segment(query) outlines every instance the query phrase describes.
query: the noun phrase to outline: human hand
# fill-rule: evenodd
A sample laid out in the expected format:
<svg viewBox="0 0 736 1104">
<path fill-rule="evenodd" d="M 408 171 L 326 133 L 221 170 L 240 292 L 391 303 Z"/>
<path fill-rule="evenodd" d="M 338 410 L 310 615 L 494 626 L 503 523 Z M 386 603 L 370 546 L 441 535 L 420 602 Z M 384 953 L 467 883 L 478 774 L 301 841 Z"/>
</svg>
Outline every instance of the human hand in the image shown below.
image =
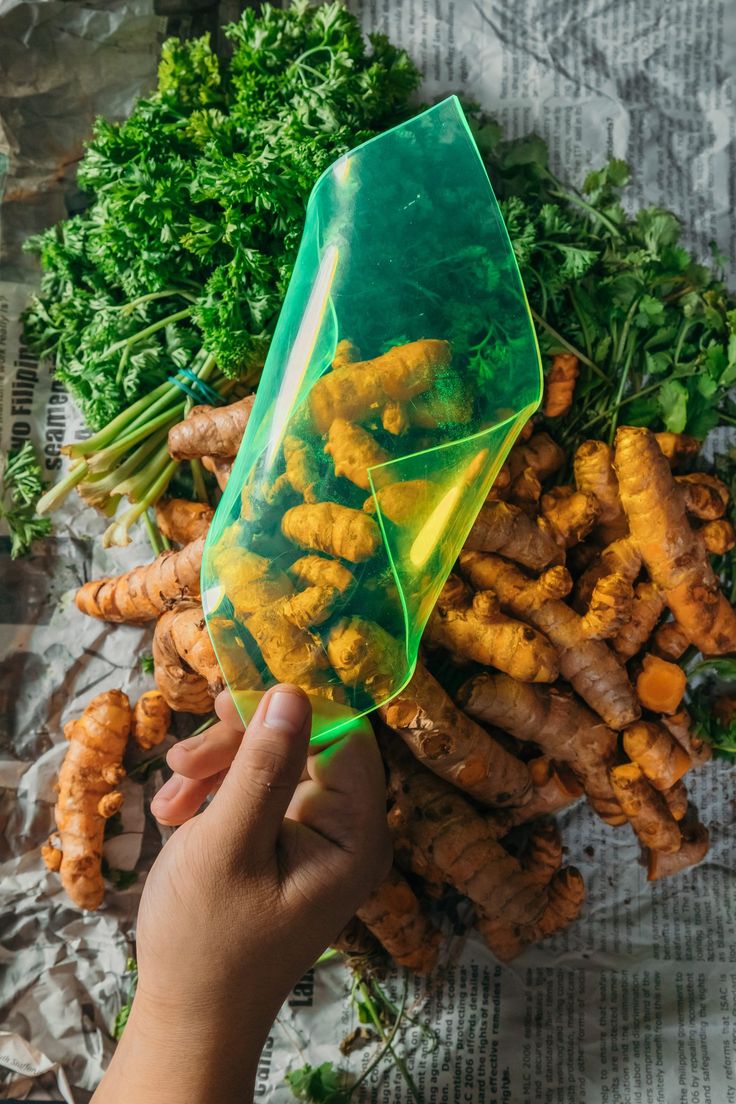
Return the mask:
<svg viewBox="0 0 736 1104">
<path fill-rule="evenodd" d="M 222 693 L 216 703 L 220 723 L 169 750 L 167 760 L 175 773 L 154 798 L 151 809 L 162 823 L 181 825 L 164 847 L 148 877 L 141 902 L 137 936 L 139 983 L 128 1027 L 94 1104 L 112 1101 L 125 1061 L 125 1099 L 132 1099 L 131 1072 L 148 1064 L 146 1038 L 155 1037 L 156 1104 L 181 1101 L 246 1099 L 262 1044 L 284 998 L 386 873 L 392 860 L 385 813 L 385 785 L 382 763 L 369 725 L 364 721 L 323 750 L 310 753 L 311 710 L 307 696 L 296 687 L 279 686 L 266 693 L 245 735 L 230 696 Z M 172 1058 L 172 1068 L 162 1077 L 161 1046 Z M 193 816 L 213 790 L 214 798 L 199 816 Z M 149 1100 L 142 1079 L 137 1104 Z"/>
</svg>

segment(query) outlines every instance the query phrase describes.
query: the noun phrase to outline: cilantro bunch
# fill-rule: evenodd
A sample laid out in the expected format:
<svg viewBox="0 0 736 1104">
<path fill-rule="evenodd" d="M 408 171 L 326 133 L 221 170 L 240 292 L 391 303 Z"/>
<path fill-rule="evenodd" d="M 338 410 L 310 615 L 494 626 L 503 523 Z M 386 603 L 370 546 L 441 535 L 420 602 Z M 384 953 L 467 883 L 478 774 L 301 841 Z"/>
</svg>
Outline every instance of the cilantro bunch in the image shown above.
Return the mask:
<svg viewBox="0 0 736 1104">
<path fill-rule="evenodd" d="M 729 292 L 719 271 L 700 264 L 680 243 L 681 225 L 673 213 L 651 206 L 628 216 L 620 201 L 630 177 L 628 165 L 618 159 L 587 176 L 580 191 L 563 185 L 549 169 L 547 145 L 537 136 L 504 142 L 499 127 L 475 114 L 474 127 L 496 189 L 529 298 L 544 353 L 572 351 L 580 358 L 581 372 L 571 413 L 554 424 L 555 437 L 571 451 L 586 437 L 602 437 L 612 442 L 618 424 L 641 425 L 704 437 L 718 424 L 736 425 L 736 407 L 729 394 L 736 380 L 736 299 Z"/>
<path fill-rule="evenodd" d="M 42 286 L 25 315 L 26 338 L 39 354 L 54 356 L 55 371 L 76 400 L 95 436 L 66 450 L 76 462 L 68 476 L 40 505 L 52 510 L 74 485 L 96 507 L 113 514 L 124 496 L 134 507 L 110 526 L 105 543 L 127 543 L 129 527 L 163 491 L 175 472 L 166 452 L 166 434 L 198 394 L 197 379 L 224 395 L 236 381 L 253 381 L 259 372 L 290 276 L 304 222 L 306 200 L 319 175 L 338 156 L 400 120 L 420 77 L 405 53 L 377 34 L 366 44 L 356 19 L 337 2 L 314 8 L 299 0 L 286 11 L 264 5 L 259 15 L 250 9 L 225 29 L 234 51 L 226 63 L 213 54 L 207 36 L 188 42 L 172 40 L 163 45 L 157 92 L 139 101 L 126 121 L 114 124 L 98 119 L 77 175 L 91 200 L 86 210 L 30 240 L 28 248 L 40 255 Z"/>
</svg>

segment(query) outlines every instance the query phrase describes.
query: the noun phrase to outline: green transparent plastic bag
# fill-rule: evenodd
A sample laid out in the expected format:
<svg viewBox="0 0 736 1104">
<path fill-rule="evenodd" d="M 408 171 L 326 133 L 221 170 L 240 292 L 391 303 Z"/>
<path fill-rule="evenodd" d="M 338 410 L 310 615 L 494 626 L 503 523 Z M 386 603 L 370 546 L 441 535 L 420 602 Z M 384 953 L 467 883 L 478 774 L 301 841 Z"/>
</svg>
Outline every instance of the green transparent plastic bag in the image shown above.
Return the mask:
<svg viewBox="0 0 736 1104">
<path fill-rule="evenodd" d="M 333 735 L 398 692 L 411 677 L 423 628 L 478 512 L 514 440 L 541 399 L 541 369 L 533 326 L 513 253 L 489 180 L 457 99 L 452 97 L 340 158 L 319 180 L 309 200 L 303 239 L 242 445 L 207 539 L 202 570 L 203 605 L 217 657 L 244 722 L 249 722 L 264 688 L 278 681 L 298 682 L 314 698 L 313 736 Z"/>
</svg>

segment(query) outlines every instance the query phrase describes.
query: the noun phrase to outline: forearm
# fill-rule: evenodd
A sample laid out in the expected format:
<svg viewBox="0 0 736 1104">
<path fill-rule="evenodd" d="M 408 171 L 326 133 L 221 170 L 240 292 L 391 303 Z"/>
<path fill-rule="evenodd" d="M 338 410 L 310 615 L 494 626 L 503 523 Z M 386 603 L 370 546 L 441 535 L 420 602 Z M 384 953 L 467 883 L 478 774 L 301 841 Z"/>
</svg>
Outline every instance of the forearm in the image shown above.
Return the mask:
<svg viewBox="0 0 736 1104">
<path fill-rule="evenodd" d="M 159 1002 L 150 1005 L 140 993 L 134 1001 L 130 1017 L 109 1068 L 93 1098 L 92 1104 L 179 1104 L 231 1104 L 235 1100 L 247 1102 L 252 1100 L 258 1060 L 268 1032 L 268 1024 L 250 1022 L 248 1018 L 233 1012 L 231 1008 L 208 1011 L 200 1008 L 190 1016 L 182 1014 L 182 1009 L 166 1008 Z"/>
</svg>

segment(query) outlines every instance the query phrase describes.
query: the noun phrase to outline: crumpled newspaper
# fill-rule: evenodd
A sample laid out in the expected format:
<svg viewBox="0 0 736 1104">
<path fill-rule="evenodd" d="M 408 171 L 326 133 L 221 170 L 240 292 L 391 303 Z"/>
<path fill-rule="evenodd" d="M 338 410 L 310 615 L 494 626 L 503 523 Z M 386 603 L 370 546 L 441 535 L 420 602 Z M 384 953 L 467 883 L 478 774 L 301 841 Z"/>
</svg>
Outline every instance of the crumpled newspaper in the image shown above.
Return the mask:
<svg viewBox="0 0 736 1104">
<path fill-rule="evenodd" d="M 501 968 L 477 939 L 453 945 L 447 971 L 427 988 L 412 980 L 409 1010 L 438 1031 L 438 1046 L 430 1053 L 418 1027 L 405 1038 L 418 1084 L 427 1101 L 617 1104 L 736 1099 L 733 1057 L 736 1011 L 732 958 L 736 932 L 732 910 L 735 774 L 721 763 L 700 771 L 691 788 L 715 843 L 706 864 L 679 879 L 648 886 L 631 837 L 610 831 L 581 804 L 561 819 L 568 860 L 581 867 L 589 890 L 585 915 L 575 927 Z M 3 593 L 0 605 L 0 1097 L 86 1101 L 111 1055 L 110 1025 L 122 1001 L 121 979 L 131 948 L 142 877 L 125 889 L 109 889 L 104 910 L 86 916 L 70 905 L 37 851 L 53 825 L 54 779 L 64 752 L 62 724 L 103 688 L 121 687 L 133 698 L 151 684 L 134 660 L 150 647 L 150 630 L 100 624 L 77 614 L 71 597 L 81 581 L 150 557 L 145 541 L 105 554 L 95 540 L 101 520 L 72 504 L 55 517 L 56 535 L 27 560 L 10 563 L 6 545 L 0 548 Z M 459 91 L 474 98 L 515 136 L 536 130 L 549 142 L 556 171 L 573 182 L 613 154 L 630 160 L 636 179 L 630 203 L 660 203 L 677 211 L 704 258 L 711 240 L 736 259 L 736 227 L 731 216 L 736 128 L 733 100 L 736 7 L 699 0 L 674 8 L 664 0 L 622 4 L 454 0 L 430 5 L 426 0 L 349 0 L 366 31 L 381 30 L 406 47 L 424 72 L 423 98 Z M 21 345 L 18 322 L 35 264 L 19 250 L 24 238 L 80 206 L 73 169 L 93 115 L 120 116 L 152 82 L 163 21 L 148 0 L 0 0 L 0 248 L 0 444 L 4 449 L 30 434 L 49 464 L 80 427 L 70 402 L 52 391 L 48 366 L 38 366 Z M 282 1073 L 293 1066 L 336 1059 L 336 1040 L 356 1025 L 345 1000 L 345 972 L 333 963 L 307 977 L 284 1005 L 259 1065 L 256 1100 L 288 1101 Z M 144 810 L 157 780 L 155 775 L 144 785 L 128 779 L 119 833 L 106 843 L 105 857 L 113 870 L 148 869 L 162 837 Z M 237 14 L 237 0 L 216 4 L 159 0 L 156 9 L 174 19 L 172 29 L 199 32 Z M 369 1078 L 362 1099 L 401 1101 L 409 1098 L 395 1070 Z M 363 1050 L 352 1062 L 357 1072 L 371 1055 Z"/>
</svg>

